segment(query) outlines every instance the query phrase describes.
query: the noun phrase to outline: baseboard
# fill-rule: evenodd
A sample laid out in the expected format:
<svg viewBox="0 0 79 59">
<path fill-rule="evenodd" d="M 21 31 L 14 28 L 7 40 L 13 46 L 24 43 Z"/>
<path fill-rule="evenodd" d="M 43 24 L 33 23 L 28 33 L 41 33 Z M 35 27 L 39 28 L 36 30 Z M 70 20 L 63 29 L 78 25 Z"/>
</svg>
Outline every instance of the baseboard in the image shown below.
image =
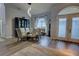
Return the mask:
<svg viewBox="0 0 79 59">
<path fill-rule="evenodd" d="M 72 43 L 79 44 L 79 41 L 73 40 L 66 40 L 56 39 L 52 39 L 54 40 L 66 42 Z"/>
</svg>

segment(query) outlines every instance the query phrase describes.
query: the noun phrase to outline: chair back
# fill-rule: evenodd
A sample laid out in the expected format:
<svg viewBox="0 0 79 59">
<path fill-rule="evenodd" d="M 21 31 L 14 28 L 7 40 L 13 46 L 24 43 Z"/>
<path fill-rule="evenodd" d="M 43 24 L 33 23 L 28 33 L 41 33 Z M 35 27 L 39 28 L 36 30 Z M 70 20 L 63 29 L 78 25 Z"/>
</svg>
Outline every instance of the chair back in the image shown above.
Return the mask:
<svg viewBox="0 0 79 59">
<path fill-rule="evenodd" d="M 19 38 L 23 37 L 22 36 L 22 34 L 19 28 L 16 28 L 16 31 Z"/>
<path fill-rule="evenodd" d="M 20 28 L 20 32 L 21 30 L 22 37 L 27 35 L 26 34 L 25 28 Z"/>
</svg>

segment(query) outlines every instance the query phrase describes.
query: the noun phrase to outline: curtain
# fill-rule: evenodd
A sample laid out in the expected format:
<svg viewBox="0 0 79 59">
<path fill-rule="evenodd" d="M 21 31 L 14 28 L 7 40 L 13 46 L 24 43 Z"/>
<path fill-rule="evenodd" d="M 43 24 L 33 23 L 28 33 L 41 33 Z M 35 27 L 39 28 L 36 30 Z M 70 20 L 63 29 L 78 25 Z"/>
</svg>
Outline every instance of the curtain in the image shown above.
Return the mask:
<svg viewBox="0 0 79 59">
<path fill-rule="evenodd" d="M 43 16 L 41 17 L 37 17 L 35 23 L 35 28 L 38 28 L 45 29 L 45 31 L 48 35 L 48 21 L 47 16 Z"/>
</svg>

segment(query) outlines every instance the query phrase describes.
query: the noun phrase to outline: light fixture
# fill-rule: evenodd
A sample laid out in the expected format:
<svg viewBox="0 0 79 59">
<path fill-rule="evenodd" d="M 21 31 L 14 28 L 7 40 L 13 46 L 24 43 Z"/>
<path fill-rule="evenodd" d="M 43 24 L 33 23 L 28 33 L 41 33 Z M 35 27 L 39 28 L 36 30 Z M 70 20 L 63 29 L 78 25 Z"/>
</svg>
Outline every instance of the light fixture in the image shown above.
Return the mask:
<svg viewBox="0 0 79 59">
<path fill-rule="evenodd" d="M 28 14 L 31 19 L 31 3 L 28 3 L 29 7 L 27 11 Z"/>
</svg>

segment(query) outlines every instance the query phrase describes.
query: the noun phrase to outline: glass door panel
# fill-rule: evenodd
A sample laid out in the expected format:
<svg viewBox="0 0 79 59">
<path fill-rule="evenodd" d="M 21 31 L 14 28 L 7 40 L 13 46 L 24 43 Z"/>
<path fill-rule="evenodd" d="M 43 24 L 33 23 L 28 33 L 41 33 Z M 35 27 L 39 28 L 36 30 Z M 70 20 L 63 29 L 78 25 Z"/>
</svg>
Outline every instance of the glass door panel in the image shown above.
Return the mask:
<svg viewBox="0 0 79 59">
<path fill-rule="evenodd" d="M 79 39 L 79 17 L 73 17 L 72 20 L 72 25 L 71 38 L 74 39 Z"/>
<path fill-rule="evenodd" d="M 66 35 L 66 23 L 67 19 L 65 18 L 59 18 L 59 26 L 58 33 L 58 37 L 65 37 Z"/>
</svg>

